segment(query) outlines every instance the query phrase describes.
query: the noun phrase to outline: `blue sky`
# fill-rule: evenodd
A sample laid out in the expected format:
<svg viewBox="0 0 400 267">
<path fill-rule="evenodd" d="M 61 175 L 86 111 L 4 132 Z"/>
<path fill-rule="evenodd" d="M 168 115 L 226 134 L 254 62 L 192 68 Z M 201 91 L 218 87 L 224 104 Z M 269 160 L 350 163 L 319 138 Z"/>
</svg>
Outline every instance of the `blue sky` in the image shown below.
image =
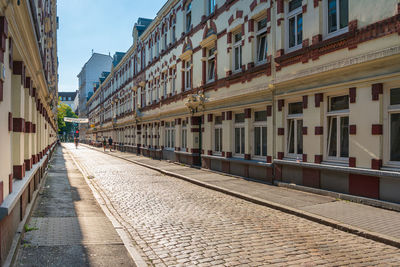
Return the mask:
<svg viewBox="0 0 400 267">
<path fill-rule="evenodd" d="M 90 58 L 92 51 L 106 54 L 111 53 L 112 56 L 115 51 L 127 52 L 132 43 L 132 28 L 138 17 L 153 18 L 167 0 L 57 0 L 59 21 L 58 40 L 59 74 L 59 91 L 75 91 L 78 87 L 78 82 L 77 75 L 86 61 Z"/>
</svg>

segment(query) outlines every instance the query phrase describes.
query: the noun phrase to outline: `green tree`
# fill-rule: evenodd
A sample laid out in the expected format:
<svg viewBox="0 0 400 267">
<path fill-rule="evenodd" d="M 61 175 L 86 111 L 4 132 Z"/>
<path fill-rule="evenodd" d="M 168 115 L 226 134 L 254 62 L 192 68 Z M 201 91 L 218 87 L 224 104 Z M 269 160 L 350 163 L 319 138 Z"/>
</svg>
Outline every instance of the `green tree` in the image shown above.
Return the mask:
<svg viewBox="0 0 400 267">
<path fill-rule="evenodd" d="M 59 101 L 58 104 L 58 133 L 61 134 L 65 134 L 63 133 L 69 134 L 74 131 L 75 124 L 71 122 L 65 122 L 63 117 L 67 117 L 78 118 L 78 117 L 72 110 L 69 106 Z"/>
</svg>

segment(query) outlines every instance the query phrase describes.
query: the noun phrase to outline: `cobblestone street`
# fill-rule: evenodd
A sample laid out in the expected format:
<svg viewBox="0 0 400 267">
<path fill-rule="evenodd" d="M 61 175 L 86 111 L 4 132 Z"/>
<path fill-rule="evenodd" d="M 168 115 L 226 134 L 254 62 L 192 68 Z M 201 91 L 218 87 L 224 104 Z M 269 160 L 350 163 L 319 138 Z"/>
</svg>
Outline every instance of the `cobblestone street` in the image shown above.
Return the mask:
<svg viewBox="0 0 400 267">
<path fill-rule="evenodd" d="M 66 147 L 83 169 L 94 178 L 89 180 L 98 187 L 107 197 L 118 214 L 129 226 L 129 231 L 144 259 L 149 265 L 162 266 L 184 265 L 209 266 L 264 266 L 268 265 L 285 266 L 341 266 L 345 265 L 360 266 L 397 266 L 400 261 L 400 249 L 341 231 L 272 209 L 242 200 L 171 177 L 163 175 L 153 170 L 80 146 L 77 150 L 70 144 Z"/>
</svg>

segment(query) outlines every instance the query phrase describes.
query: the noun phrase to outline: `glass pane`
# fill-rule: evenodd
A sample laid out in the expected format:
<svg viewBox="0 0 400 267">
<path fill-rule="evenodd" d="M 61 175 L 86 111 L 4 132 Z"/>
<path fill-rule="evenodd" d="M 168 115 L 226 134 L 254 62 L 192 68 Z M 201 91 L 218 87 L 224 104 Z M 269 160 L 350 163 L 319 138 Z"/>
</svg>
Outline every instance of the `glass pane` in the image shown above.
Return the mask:
<svg viewBox="0 0 400 267">
<path fill-rule="evenodd" d="M 297 102 L 295 103 L 289 103 L 289 114 L 302 114 L 303 112 L 303 106 L 302 102 Z"/>
<path fill-rule="evenodd" d="M 396 89 L 391 89 L 390 92 L 390 105 L 399 105 L 400 103 L 400 88 L 394 88 Z"/>
<path fill-rule="evenodd" d="M 257 30 L 259 31 L 266 27 L 267 25 L 267 19 L 265 18 L 263 19 L 259 21 L 258 20 L 257 26 L 258 26 Z"/>
<path fill-rule="evenodd" d="M 337 30 L 337 6 L 336 1 L 338 0 L 328 0 L 328 31 L 329 33 L 333 32 Z"/>
<path fill-rule="evenodd" d="M 288 136 L 288 153 L 294 153 L 294 120 L 289 120 L 288 123 L 288 131 L 289 129 Z"/>
<path fill-rule="evenodd" d="M 295 17 L 293 17 L 289 19 L 289 47 L 291 47 L 295 46 Z"/>
<path fill-rule="evenodd" d="M 255 112 L 255 120 L 256 122 L 261 121 L 267 121 L 267 112 L 265 111 L 259 111 Z"/>
<path fill-rule="evenodd" d="M 236 35 L 235 33 L 234 40 L 235 38 L 235 43 L 239 42 L 240 40 L 241 42 L 242 37 L 241 33 L 237 33 Z"/>
<path fill-rule="evenodd" d="M 293 0 L 289 2 L 289 12 L 290 12 L 296 9 L 297 8 L 301 7 L 302 3 L 302 0 Z"/>
<path fill-rule="evenodd" d="M 331 156 L 336 157 L 337 153 L 337 118 L 335 117 L 330 117 L 329 122 L 329 134 L 328 155 Z"/>
<path fill-rule="evenodd" d="M 349 118 L 347 117 L 342 117 L 340 121 L 340 136 L 341 140 L 340 145 L 340 157 L 348 157 L 349 147 Z"/>
<path fill-rule="evenodd" d="M 302 133 L 303 121 L 301 120 L 297 120 L 297 154 L 303 154 L 303 138 Z"/>
<path fill-rule="evenodd" d="M 391 114 L 390 121 L 390 128 L 391 126 L 390 135 L 390 160 L 393 161 L 400 161 L 400 113 L 396 113 L 398 114 Z"/>
<path fill-rule="evenodd" d="M 240 128 L 235 128 L 235 153 L 240 153 Z"/>
<path fill-rule="evenodd" d="M 330 98 L 330 107 L 329 111 L 333 111 L 344 110 L 349 109 L 349 99 L 348 95 L 344 95 L 346 96 L 342 96 L 334 97 Z"/>
<path fill-rule="evenodd" d="M 209 70 L 208 74 L 208 78 L 209 80 L 213 80 L 214 78 L 214 60 L 209 61 L 209 65 L 208 63 L 209 67 L 208 70 Z"/>
<path fill-rule="evenodd" d="M 242 128 L 241 129 L 241 154 L 243 154 L 245 149 L 244 150 L 245 142 L 245 134 L 244 130 L 246 129 Z"/>
<path fill-rule="evenodd" d="M 299 14 L 297 17 L 297 45 L 302 44 L 302 37 L 303 23 L 302 14 Z"/>
<path fill-rule="evenodd" d="M 267 129 L 266 127 L 262 127 L 262 156 L 266 156 L 267 154 Z"/>
<path fill-rule="evenodd" d="M 260 154 L 261 156 L 261 138 L 260 127 L 255 127 L 254 130 L 254 154 L 259 156 Z"/>
<path fill-rule="evenodd" d="M 340 19 L 340 28 L 343 28 L 348 26 L 348 0 L 340 0 L 339 5 L 340 9 L 339 13 Z"/>
<path fill-rule="evenodd" d="M 216 116 L 215 119 L 215 124 L 222 124 L 222 116 Z"/>
<path fill-rule="evenodd" d="M 222 129 L 219 129 L 219 139 L 220 137 L 219 146 L 219 150 L 221 153 L 222 149 L 222 143 L 223 145 L 222 135 L 223 131 L 222 133 Z"/>
<path fill-rule="evenodd" d="M 220 129 L 216 129 L 214 130 L 215 134 L 214 133 L 215 138 L 214 149 L 215 151 L 219 151 L 218 149 L 219 135 L 218 136 L 219 131 L 218 130 Z"/>
<path fill-rule="evenodd" d="M 239 69 L 239 47 L 235 47 L 235 56 L 234 54 L 235 58 L 235 63 L 234 61 L 235 65 L 234 68 L 235 70 Z"/>
<path fill-rule="evenodd" d="M 257 44 L 258 46 L 257 48 L 258 56 L 257 60 L 260 61 L 264 61 L 262 60 L 266 59 L 266 47 L 265 49 L 266 43 L 266 35 L 264 34 L 265 35 L 258 36 L 258 40 Z"/>
<path fill-rule="evenodd" d="M 235 123 L 243 123 L 245 119 L 245 114 L 243 113 L 239 113 L 241 114 L 235 114 Z"/>
</svg>

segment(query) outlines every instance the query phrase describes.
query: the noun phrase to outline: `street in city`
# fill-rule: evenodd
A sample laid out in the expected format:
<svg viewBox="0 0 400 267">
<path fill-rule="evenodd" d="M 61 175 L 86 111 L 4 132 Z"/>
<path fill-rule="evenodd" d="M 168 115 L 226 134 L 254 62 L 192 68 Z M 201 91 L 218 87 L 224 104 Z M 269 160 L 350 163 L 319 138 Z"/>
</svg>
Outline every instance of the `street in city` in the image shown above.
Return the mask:
<svg viewBox="0 0 400 267">
<path fill-rule="evenodd" d="M 341 266 L 345 265 L 362 266 L 396 266 L 400 261 L 400 252 L 398 248 L 368 239 L 270 208 L 243 200 L 172 177 L 116 157 L 111 152 L 103 153 L 81 145 L 76 150 L 73 144 L 65 144 L 57 153 L 56 163 L 53 167 L 53 173 L 61 173 L 65 170 L 62 161 L 64 160 L 68 170 L 67 175 L 49 175 L 44 191 L 28 225 L 35 229 L 25 235 L 25 243 L 21 246 L 17 266 L 30 266 L 23 260 L 26 255 L 38 254 L 35 258 L 48 257 L 54 260 L 62 256 L 56 252 L 45 255 L 41 253 L 48 248 L 52 251 L 63 246 L 70 247 L 74 244 L 85 244 L 85 236 L 101 238 L 95 242 L 117 242 L 118 247 L 121 243 L 119 239 L 103 219 L 97 206 L 91 203 L 89 209 L 80 209 L 79 203 L 86 200 L 87 192 L 79 202 L 74 194 L 77 184 L 84 186 L 84 178 L 78 174 L 77 167 L 83 172 L 92 188 L 106 199 L 110 212 L 110 216 L 118 220 L 127 233 L 136 253 L 133 258 L 152 266 L 272 266 Z M 102 253 L 109 256 L 110 249 L 95 251 L 95 254 L 101 258 Z M 70 236 L 70 228 L 73 224 L 76 232 L 89 233 Z M 85 255 L 85 252 L 67 250 L 71 257 L 76 253 Z M 56 217 L 65 219 L 60 223 L 54 224 Z M 72 196 L 75 205 L 70 206 L 71 200 L 65 196 Z M 48 227 L 52 222 L 52 232 L 41 227 Z M 60 239 L 53 241 L 51 235 L 57 235 Z M 52 203 L 48 203 L 48 195 L 53 197 Z M 89 225 L 91 220 L 99 223 Z M 100 229 L 100 224 L 109 227 Z M 126 265 L 130 265 L 129 261 L 122 261 Z M 90 250 L 86 249 L 88 256 Z"/>
</svg>

